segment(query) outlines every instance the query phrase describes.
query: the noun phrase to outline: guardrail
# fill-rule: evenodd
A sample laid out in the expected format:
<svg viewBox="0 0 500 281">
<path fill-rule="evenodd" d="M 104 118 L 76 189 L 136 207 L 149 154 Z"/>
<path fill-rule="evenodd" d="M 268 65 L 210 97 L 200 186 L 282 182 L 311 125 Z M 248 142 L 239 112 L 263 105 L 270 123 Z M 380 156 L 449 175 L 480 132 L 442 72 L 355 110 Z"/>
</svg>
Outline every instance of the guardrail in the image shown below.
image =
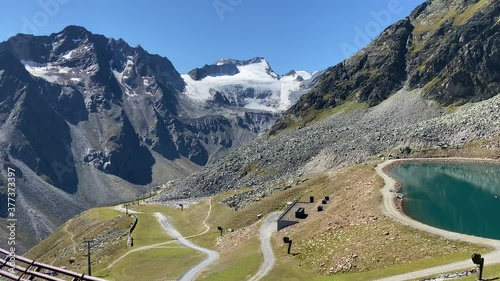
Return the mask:
<svg viewBox="0 0 500 281">
<path fill-rule="evenodd" d="M 4 249 L 0 248 L 0 254 L 5 257 L 0 258 L 0 276 L 4 277 L 10 280 L 28 281 L 35 280 L 62 281 L 66 281 L 66 280 L 53 276 L 54 274 L 63 275 L 60 277 L 72 277 L 71 281 L 107 281 L 103 279 L 87 275 L 70 271 L 65 269 L 49 265 L 37 262 L 21 256 L 15 255 L 16 265 L 13 267 L 7 264 L 10 258 L 10 252 Z M 42 270 L 48 271 L 51 275 L 46 272 L 42 274 Z M 5 268 L 9 268 L 6 272 Z M 22 263 L 23 266 L 19 265 Z"/>
</svg>

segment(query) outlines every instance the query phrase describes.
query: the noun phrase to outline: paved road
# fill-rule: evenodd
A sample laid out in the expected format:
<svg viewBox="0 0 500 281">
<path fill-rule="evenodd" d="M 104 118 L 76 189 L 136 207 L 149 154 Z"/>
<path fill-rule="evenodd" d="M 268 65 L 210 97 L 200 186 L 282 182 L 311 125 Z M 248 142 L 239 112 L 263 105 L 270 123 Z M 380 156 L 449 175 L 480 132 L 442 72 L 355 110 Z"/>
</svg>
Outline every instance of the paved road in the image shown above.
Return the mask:
<svg viewBox="0 0 500 281">
<path fill-rule="evenodd" d="M 190 281 L 194 280 L 199 273 L 214 262 L 219 258 L 219 254 L 216 252 L 199 246 L 191 242 L 181 235 L 164 215 L 160 213 L 155 213 L 155 215 L 166 232 L 172 237 L 177 240 L 183 245 L 198 251 L 205 253 L 207 256 L 202 262 L 193 267 L 182 275 L 179 279 L 179 281 Z"/>
<path fill-rule="evenodd" d="M 258 272 L 248 280 L 251 281 L 257 281 L 264 277 L 271 271 L 274 266 L 275 262 L 275 257 L 272 249 L 271 242 L 271 234 L 277 231 L 277 225 L 276 221 L 280 214 L 278 211 L 267 216 L 262 223 L 259 232 L 259 237 L 261 241 L 261 250 L 264 257 L 264 261 L 261 265 Z"/>
<path fill-rule="evenodd" d="M 390 190 L 395 188 L 396 181 L 392 178 L 383 172 L 383 168 L 399 160 L 389 160 L 376 166 L 376 172 L 385 180 L 385 185 L 382 191 L 384 203 L 384 213 L 398 222 L 402 224 L 448 238 L 448 239 L 465 241 L 476 244 L 483 244 L 494 248 L 494 251 L 483 255 L 486 264 L 498 263 L 500 259 L 500 241 L 496 240 L 479 237 L 452 232 L 430 226 L 414 220 L 406 216 L 397 209 L 394 199 L 396 194 Z M 470 259 L 462 261 L 448 264 L 408 273 L 381 279 L 377 281 L 399 281 L 419 278 L 462 269 L 475 267 Z M 463 159 L 455 159 L 458 160 L 467 161 Z M 407 159 L 410 160 L 419 160 L 417 159 Z M 429 160 L 433 159 L 425 159 Z"/>
</svg>

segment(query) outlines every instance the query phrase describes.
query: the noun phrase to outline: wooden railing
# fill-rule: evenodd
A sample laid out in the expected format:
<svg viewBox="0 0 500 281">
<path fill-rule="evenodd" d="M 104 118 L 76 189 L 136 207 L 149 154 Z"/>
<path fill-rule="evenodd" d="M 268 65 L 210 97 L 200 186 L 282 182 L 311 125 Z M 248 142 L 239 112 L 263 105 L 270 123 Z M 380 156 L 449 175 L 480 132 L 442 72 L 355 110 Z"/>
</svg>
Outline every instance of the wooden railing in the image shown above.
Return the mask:
<svg viewBox="0 0 500 281">
<path fill-rule="evenodd" d="M 26 281 L 37 280 L 60 281 L 65 281 L 68 279 L 62 279 L 54 275 L 73 278 L 70 281 L 105 281 L 107 280 L 95 277 L 79 273 L 74 272 L 61 268 L 41 263 L 26 258 L 21 256 L 15 255 L 15 263 L 14 267 L 8 263 L 11 257 L 10 252 L 4 249 L 0 248 L 0 276 L 12 280 Z M 41 272 L 45 270 L 45 274 Z M 50 272 L 50 275 L 47 273 Z"/>
</svg>

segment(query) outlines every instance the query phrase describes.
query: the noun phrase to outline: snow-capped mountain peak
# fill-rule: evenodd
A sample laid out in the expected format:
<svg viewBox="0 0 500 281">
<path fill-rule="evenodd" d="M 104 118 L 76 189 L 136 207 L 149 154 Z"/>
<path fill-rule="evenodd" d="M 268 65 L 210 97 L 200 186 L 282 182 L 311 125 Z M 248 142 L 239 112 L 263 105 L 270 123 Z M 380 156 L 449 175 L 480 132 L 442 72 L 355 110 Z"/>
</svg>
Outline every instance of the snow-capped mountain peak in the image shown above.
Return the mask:
<svg viewBox="0 0 500 281">
<path fill-rule="evenodd" d="M 300 91 L 303 80 L 309 79 L 312 75 L 305 71 L 294 71 L 281 76 L 274 72 L 265 58 L 257 57 L 249 60 L 220 59 L 214 64 L 195 69 L 186 74 L 181 75 L 186 84 L 185 95 L 194 100 L 200 102 L 205 102 L 224 101 L 226 106 L 236 106 L 248 109 L 268 111 L 274 112 L 279 111 L 284 111 L 300 97 L 300 94 L 293 94 Z"/>
</svg>

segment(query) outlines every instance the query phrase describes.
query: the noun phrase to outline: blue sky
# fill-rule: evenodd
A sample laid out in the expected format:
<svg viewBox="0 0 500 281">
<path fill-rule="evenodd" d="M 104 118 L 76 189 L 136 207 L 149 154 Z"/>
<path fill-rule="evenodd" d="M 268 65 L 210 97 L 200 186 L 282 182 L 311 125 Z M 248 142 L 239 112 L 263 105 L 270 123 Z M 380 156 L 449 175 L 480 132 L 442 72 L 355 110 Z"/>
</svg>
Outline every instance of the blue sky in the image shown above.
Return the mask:
<svg viewBox="0 0 500 281">
<path fill-rule="evenodd" d="M 0 41 L 4 41 L 11 35 L 22 32 L 44 35 L 60 31 L 67 25 L 82 25 L 92 32 L 115 38 L 122 38 L 133 46 L 139 44 L 151 53 L 156 53 L 169 58 L 180 73 L 184 73 L 194 68 L 215 62 L 221 58 L 247 59 L 258 56 L 265 57 L 277 73 L 283 74 L 292 69 L 312 71 L 321 70 L 338 63 L 365 45 L 386 27 L 392 23 L 407 16 L 422 0 L 232 0 L 143 0 L 139 1 L 115 0 L 3 0 L 0 4 Z"/>
</svg>

